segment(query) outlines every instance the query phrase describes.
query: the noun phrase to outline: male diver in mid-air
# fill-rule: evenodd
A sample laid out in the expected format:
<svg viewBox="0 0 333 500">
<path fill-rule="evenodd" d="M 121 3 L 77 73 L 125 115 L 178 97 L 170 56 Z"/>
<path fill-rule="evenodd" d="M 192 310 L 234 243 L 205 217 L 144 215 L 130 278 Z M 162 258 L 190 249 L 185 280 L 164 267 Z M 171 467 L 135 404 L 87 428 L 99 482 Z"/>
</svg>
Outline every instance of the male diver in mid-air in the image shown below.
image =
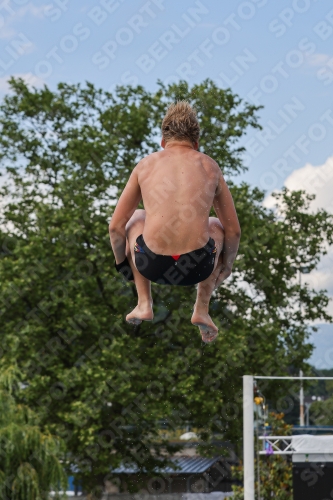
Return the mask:
<svg viewBox="0 0 333 500">
<path fill-rule="evenodd" d="M 199 328 L 204 342 L 211 342 L 217 337 L 218 331 L 209 314 L 209 304 L 212 293 L 231 273 L 240 240 L 240 227 L 232 197 L 217 163 L 208 156 L 198 151 L 200 129 L 195 110 L 185 100 L 169 106 L 162 123 L 162 150 L 149 155 L 141 160 L 134 169 L 120 197 L 109 226 L 110 237 L 116 263 L 116 269 L 124 275 L 127 280 L 134 281 L 138 295 L 138 305 L 126 317 L 127 322 L 136 324 L 153 319 L 151 283 L 185 286 L 198 284 L 197 295 L 191 322 Z M 213 205 L 217 218 L 208 216 Z M 145 209 L 136 209 L 142 199 Z"/>
</svg>

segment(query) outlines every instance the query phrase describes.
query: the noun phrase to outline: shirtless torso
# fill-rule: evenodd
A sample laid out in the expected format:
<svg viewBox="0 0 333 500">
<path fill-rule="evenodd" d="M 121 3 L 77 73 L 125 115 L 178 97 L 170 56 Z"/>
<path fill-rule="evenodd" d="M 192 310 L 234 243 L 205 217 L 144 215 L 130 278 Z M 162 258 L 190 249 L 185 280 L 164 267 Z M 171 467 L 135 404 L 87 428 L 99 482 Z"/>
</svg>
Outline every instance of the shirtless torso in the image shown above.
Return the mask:
<svg viewBox="0 0 333 500">
<path fill-rule="evenodd" d="M 204 247 L 214 239 L 215 248 L 205 250 L 212 267 L 205 279 L 193 281 L 198 284 L 197 297 L 191 322 L 198 326 L 205 341 L 212 341 L 217 336 L 217 329 L 208 313 L 209 301 L 213 291 L 230 275 L 237 252 L 240 236 L 240 228 L 232 197 L 219 167 L 215 161 L 206 155 L 197 151 L 197 146 L 187 141 L 170 141 L 166 143 L 163 138 L 162 143 L 163 150 L 152 154 L 140 161 L 133 171 L 119 200 L 110 224 L 110 236 L 116 264 L 125 263 L 128 257 L 127 268 L 134 273 L 131 278 L 135 283 L 138 294 L 138 306 L 126 317 L 127 321 L 137 324 L 144 320 L 151 320 L 153 316 L 150 279 L 135 263 L 139 252 L 148 250 L 154 253 L 153 264 L 165 263 L 167 258 L 171 259 L 172 274 L 176 272 L 172 263 L 175 255 L 184 254 L 189 263 L 192 257 L 187 253 Z M 208 216 L 213 205 L 217 218 Z M 145 210 L 136 210 L 142 199 Z M 179 260 L 178 271 L 182 273 L 181 260 Z M 141 241 L 145 244 L 145 248 L 140 248 Z"/>
<path fill-rule="evenodd" d="M 220 171 L 216 163 L 207 156 L 190 148 L 178 147 L 172 147 L 151 155 L 146 158 L 136 167 L 139 184 L 146 213 L 146 217 L 143 235 L 147 244 L 155 253 L 169 255 L 186 253 L 203 246 L 209 239 L 209 214 L 219 182 Z"/>
</svg>

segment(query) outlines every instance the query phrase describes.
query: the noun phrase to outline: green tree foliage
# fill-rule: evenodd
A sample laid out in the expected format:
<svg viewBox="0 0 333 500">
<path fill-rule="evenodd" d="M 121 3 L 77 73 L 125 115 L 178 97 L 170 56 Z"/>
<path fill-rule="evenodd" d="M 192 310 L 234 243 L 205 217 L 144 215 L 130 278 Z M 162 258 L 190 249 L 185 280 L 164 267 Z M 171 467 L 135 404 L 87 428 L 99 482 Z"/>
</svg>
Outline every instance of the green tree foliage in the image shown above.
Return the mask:
<svg viewBox="0 0 333 500">
<path fill-rule="evenodd" d="M 332 396 L 327 399 L 323 401 L 316 401 L 311 404 L 310 411 L 311 421 L 316 425 L 328 425 L 333 426 L 333 398 Z"/>
<path fill-rule="evenodd" d="M 8 500 L 49 500 L 49 492 L 53 490 L 58 493 L 54 498 L 62 498 L 58 490 L 66 490 L 67 482 L 67 476 L 59 459 L 60 455 L 64 456 L 64 449 L 59 440 L 46 431 L 42 432 L 39 426 L 39 419 L 37 415 L 24 405 L 16 403 L 9 389 L 2 383 L 0 387 L 0 498 Z"/>
<path fill-rule="evenodd" d="M 167 446 L 157 439 L 161 419 L 167 421 L 170 429 L 187 424 L 202 430 L 201 437 L 207 440 L 213 431 L 237 443 L 241 435 L 241 376 L 245 373 L 286 374 L 290 368 L 307 370 L 305 361 L 311 353 L 306 323 L 315 319 L 329 320 L 325 310 L 328 300 L 326 294 L 298 284 L 297 269 L 302 264 L 314 269 L 327 244 L 332 242 L 332 221 L 325 211 L 309 212 L 310 197 L 301 192 L 282 191 L 277 197 L 279 212 L 273 212 L 263 207 L 264 193 L 245 184 L 234 184 L 233 177 L 242 169 L 241 152 L 237 142 L 250 126 L 258 128 L 256 107 L 246 104 L 229 90 L 222 90 L 209 80 L 190 88 L 184 83 L 166 87 L 159 85 L 156 92 L 148 92 L 142 88 L 119 87 L 112 95 L 89 84 L 85 86 L 60 84 L 57 90 L 29 90 L 22 80 L 11 80 L 12 91 L 0 106 L 0 162 L 7 172 L 2 182 L 0 283 L 2 353 L 0 369 L 4 370 L 16 360 L 25 389 L 15 391 L 14 397 L 38 412 L 41 426 L 64 438 L 73 464 L 78 466 L 85 490 L 97 488 L 120 461 L 134 462 L 150 470 L 155 466 L 160 446 Z M 168 102 L 186 97 L 197 106 L 202 130 L 201 149 L 214 157 L 228 177 L 242 227 L 242 242 L 233 275 L 217 292 L 212 305 L 212 315 L 221 330 L 218 340 L 211 346 L 203 347 L 197 329 L 189 323 L 196 289 L 153 286 L 155 322 L 134 328 L 124 322 L 124 315 L 135 305 L 136 295 L 132 284 L 124 283 L 114 270 L 114 262 L 108 238 L 108 223 L 117 198 L 136 162 L 146 154 L 159 148 L 159 127 Z M 281 396 L 281 388 L 272 382 L 265 392 L 270 399 Z"/>
<path fill-rule="evenodd" d="M 309 419 L 311 424 L 316 425 L 333 425 L 333 380 L 318 380 L 309 382 L 306 391 L 306 395 L 319 397 L 321 400 L 311 402 L 309 409 Z M 313 376 L 324 377 L 333 377 L 333 369 L 325 369 L 321 370 L 314 370 Z"/>
<path fill-rule="evenodd" d="M 258 458 L 255 462 L 255 470 L 256 478 L 255 487 L 257 500 L 273 498 L 277 500 L 290 500 L 293 494 L 292 473 L 292 463 L 286 456 L 273 454 L 266 456 L 260 456 L 259 461 L 259 473 L 260 483 L 258 488 Z M 283 413 L 278 414 L 273 412 L 270 414 L 267 422 L 270 427 L 270 435 L 285 436 L 291 435 L 292 426 L 285 423 L 283 419 L 284 415 Z M 234 500 L 244 500 L 244 492 L 242 486 L 233 486 L 234 496 Z M 243 479 L 243 465 L 234 468 L 234 477 L 242 481 Z"/>
<path fill-rule="evenodd" d="M 333 380 L 317 380 L 313 381 L 308 381 L 305 394 L 308 396 L 321 396 L 328 397 L 333 396 Z M 320 370 L 316 369 L 313 369 L 313 373 L 311 373 L 311 376 L 322 377 L 333 377 L 333 369 L 324 369 Z"/>
</svg>

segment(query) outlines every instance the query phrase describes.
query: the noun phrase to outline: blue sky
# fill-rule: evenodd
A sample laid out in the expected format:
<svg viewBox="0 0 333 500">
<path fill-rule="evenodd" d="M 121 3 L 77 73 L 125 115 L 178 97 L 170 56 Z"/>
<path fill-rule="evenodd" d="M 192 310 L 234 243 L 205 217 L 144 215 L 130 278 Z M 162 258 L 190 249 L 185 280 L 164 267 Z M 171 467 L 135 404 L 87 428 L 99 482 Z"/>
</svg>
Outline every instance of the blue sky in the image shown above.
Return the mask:
<svg viewBox="0 0 333 500">
<path fill-rule="evenodd" d="M 124 0 L 55 0 L 51 2 L 18 0 L 2 1 L 0 8 L 0 96 L 7 91 L 6 81 L 10 75 L 20 75 L 38 86 L 45 83 L 53 89 L 59 81 L 76 82 L 90 81 L 105 89 L 111 89 L 118 83 L 142 84 L 149 89 L 155 89 L 158 78 L 165 82 L 176 81 L 183 78 L 194 84 L 208 77 L 225 87 L 229 86 L 244 99 L 264 106 L 260 113 L 264 132 L 250 131 L 243 142 L 247 150 L 245 161 L 249 168 L 240 178 L 265 190 L 267 194 L 291 182 L 295 185 L 305 183 L 308 170 L 303 170 L 307 164 L 311 165 L 315 176 L 322 178 L 320 166 L 325 166 L 326 177 L 329 158 L 333 156 L 333 6 L 332 0 L 255 0 L 230 2 L 213 0 L 185 0 L 181 1 L 151 0 L 134 1 Z M 309 279 L 319 288 L 324 285 L 333 296 L 333 278 L 330 271 L 333 260 L 333 254 L 329 254 L 321 271 Z M 316 193 L 327 209 L 333 210 L 330 196 L 333 180 L 319 184 Z M 330 335 L 326 326 L 325 335 Z"/>
</svg>

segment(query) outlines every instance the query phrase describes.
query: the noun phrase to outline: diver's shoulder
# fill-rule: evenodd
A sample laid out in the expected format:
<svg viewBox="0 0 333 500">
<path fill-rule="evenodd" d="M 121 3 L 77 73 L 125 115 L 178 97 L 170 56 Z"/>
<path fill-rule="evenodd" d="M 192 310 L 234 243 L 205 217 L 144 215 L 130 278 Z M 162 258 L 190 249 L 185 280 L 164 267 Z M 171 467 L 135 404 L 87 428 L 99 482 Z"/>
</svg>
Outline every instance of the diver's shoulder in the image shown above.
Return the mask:
<svg viewBox="0 0 333 500">
<path fill-rule="evenodd" d="M 220 173 L 220 168 L 217 162 L 212 158 L 208 155 L 202 152 L 198 152 L 200 151 L 196 152 L 200 155 L 200 159 L 205 168 L 208 168 L 213 171 L 219 171 Z"/>
<path fill-rule="evenodd" d="M 158 160 L 161 152 L 154 152 L 142 158 L 138 163 L 135 168 L 139 172 L 145 169 L 145 167 L 150 166 Z"/>
</svg>

